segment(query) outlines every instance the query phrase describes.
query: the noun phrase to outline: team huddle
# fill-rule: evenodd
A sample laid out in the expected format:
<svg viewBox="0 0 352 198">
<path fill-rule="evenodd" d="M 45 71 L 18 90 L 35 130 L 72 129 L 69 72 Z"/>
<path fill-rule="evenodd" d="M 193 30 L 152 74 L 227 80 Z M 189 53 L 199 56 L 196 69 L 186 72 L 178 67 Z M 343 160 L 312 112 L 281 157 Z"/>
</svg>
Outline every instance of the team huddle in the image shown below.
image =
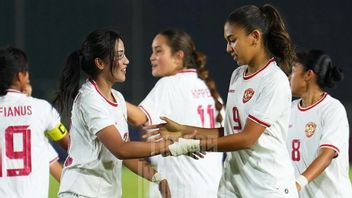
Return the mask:
<svg viewBox="0 0 352 198">
<path fill-rule="evenodd" d="M 113 88 L 113 84 L 125 82 L 129 60 L 126 56 L 123 38 L 118 32 L 108 29 L 95 30 L 87 35 L 79 48 L 71 53 L 66 60 L 59 81 L 59 87 L 52 104 L 31 96 L 27 56 L 22 50 L 14 47 L 1 47 L 0 52 L 0 197 L 16 198 L 23 197 L 48 198 L 49 172 L 60 182 L 59 198 L 97 197 L 101 198 L 122 197 L 121 169 L 122 165 L 151 182 L 148 197 L 192 197 L 196 198 L 269 197 L 352 197 L 352 189 L 348 174 L 349 168 L 348 144 L 349 138 L 349 125 L 345 108 L 341 103 L 326 92 L 327 88 L 334 88 L 336 83 L 343 79 L 343 73 L 323 50 L 311 50 L 296 52 L 280 13 L 271 5 L 267 4 L 260 7 L 252 5 L 236 8 L 227 18 L 224 25 L 224 37 L 227 43 L 226 49 L 238 66 L 233 72 L 230 81 L 226 103 L 222 99 L 206 67 L 206 56 L 197 50 L 192 38 L 186 32 L 176 29 L 169 29 L 159 32 L 152 41 L 150 59 L 153 77 L 161 78 L 138 106 L 125 100 L 123 94 Z M 128 124 L 139 127 L 144 126 L 146 141 L 129 141 Z M 69 153 L 63 167 L 58 161 L 58 155 L 49 143 L 48 138 L 57 143 Z M 60 116 L 65 113 L 71 118 L 68 131 L 60 121 Z M 88 77 L 84 83 L 80 84 L 82 72 Z M 292 96 L 298 98 L 292 102 Z"/>
</svg>

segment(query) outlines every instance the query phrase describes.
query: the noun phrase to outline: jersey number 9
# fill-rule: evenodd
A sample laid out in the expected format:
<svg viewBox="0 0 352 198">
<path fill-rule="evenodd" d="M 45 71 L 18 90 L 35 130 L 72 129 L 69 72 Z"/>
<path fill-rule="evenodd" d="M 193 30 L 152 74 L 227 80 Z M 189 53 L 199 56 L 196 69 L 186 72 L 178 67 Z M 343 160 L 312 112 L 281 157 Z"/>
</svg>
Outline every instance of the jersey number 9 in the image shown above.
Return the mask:
<svg viewBox="0 0 352 198">
<path fill-rule="evenodd" d="M 28 125 L 23 126 L 10 126 L 5 129 L 5 146 L 0 145 L 0 177 L 3 177 L 2 168 L 3 162 L 6 162 L 6 160 L 11 160 L 7 164 L 8 166 L 12 165 L 17 167 L 15 168 L 7 168 L 7 176 L 21 176 L 30 175 L 32 166 L 31 165 L 31 132 Z M 2 149 L 6 148 L 5 149 L 5 156 L 3 159 L 2 153 Z M 22 161 L 23 165 L 19 168 L 16 168 L 19 166 L 18 162 Z M 17 142 L 21 142 L 20 144 Z"/>
</svg>

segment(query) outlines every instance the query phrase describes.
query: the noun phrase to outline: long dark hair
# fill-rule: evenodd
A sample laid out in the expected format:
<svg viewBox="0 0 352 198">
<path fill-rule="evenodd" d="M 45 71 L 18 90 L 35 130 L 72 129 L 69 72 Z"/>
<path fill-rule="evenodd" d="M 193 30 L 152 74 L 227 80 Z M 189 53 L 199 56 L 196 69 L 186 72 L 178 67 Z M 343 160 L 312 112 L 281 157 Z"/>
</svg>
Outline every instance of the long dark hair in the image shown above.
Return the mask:
<svg viewBox="0 0 352 198">
<path fill-rule="evenodd" d="M 105 29 L 100 29 L 92 32 L 86 37 L 81 45 L 80 49 L 73 52 L 69 55 L 65 63 L 61 73 L 59 85 L 59 89 L 52 103 L 59 108 L 60 113 L 65 112 L 69 113 L 71 109 L 73 101 L 77 94 L 79 89 L 80 73 L 80 69 L 90 78 L 94 79 L 98 75 L 99 71 L 95 63 L 95 58 L 99 58 L 109 63 L 110 67 L 110 71 L 112 72 L 115 66 L 114 62 L 115 50 L 115 44 L 117 40 L 122 39 L 121 35 L 117 32 L 113 30 Z"/>
<path fill-rule="evenodd" d="M 205 66 L 206 62 L 206 57 L 204 53 L 197 51 L 194 43 L 190 35 L 185 32 L 181 30 L 175 29 L 166 29 L 158 34 L 165 37 L 167 41 L 167 45 L 171 48 L 172 53 L 176 53 L 176 52 L 181 50 L 184 54 L 183 65 L 187 68 L 195 68 L 197 71 L 198 77 L 204 81 L 210 91 L 210 93 L 213 98 L 215 102 L 215 108 L 219 112 L 216 118 L 217 122 L 221 123 L 223 119 L 221 113 L 220 113 L 223 106 L 222 102 L 220 100 L 220 95 L 217 90 L 215 82 L 210 78 L 208 70 Z"/>
<path fill-rule="evenodd" d="M 5 95 L 6 95 L 7 91 L 8 88 L 12 85 L 13 81 L 16 77 L 16 75 L 20 72 L 27 72 L 28 70 L 28 62 L 27 57 L 24 51 L 18 48 L 17 48 L 9 46 L 7 47 L 1 47 L 0 52 L 0 96 Z"/>
<path fill-rule="evenodd" d="M 288 32 L 284 21 L 279 12 L 271 4 L 266 4 L 261 7 L 258 7 L 253 5 L 249 5 L 241 7 L 233 11 L 228 17 L 226 21 L 230 24 L 236 24 L 244 28 L 248 34 L 257 29 L 262 32 L 264 45 L 270 55 L 274 56 L 280 67 L 288 76 L 291 73 L 292 65 L 295 55 L 294 51 L 294 47 Z"/>
<path fill-rule="evenodd" d="M 343 80 L 343 73 L 341 69 L 334 64 L 333 63 L 331 58 L 324 51 L 316 49 L 312 49 L 312 50 L 297 52 L 295 61 L 301 64 L 302 64 L 303 67 L 305 71 L 312 70 L 317 76 L 317 83 L 319 87 L 323 90 L 327 88 L 333 88 L 336 86 L 336 82 Z"/>
</svg>

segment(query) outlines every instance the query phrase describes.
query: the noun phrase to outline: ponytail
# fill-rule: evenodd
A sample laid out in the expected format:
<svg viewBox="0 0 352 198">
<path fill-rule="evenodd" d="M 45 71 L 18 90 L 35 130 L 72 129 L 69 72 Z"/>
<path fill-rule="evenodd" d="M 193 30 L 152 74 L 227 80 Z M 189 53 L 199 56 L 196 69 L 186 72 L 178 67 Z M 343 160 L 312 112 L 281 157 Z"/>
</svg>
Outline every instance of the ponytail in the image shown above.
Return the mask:
<svg viewBox="0 0 352 198">
<path fill-rule="evenodd" d="M 269 50 L 276 59 L 279 65 L 284 72 L 288 75 L 291 73 L 292 65 L 294 58 L 294 47 L 288 32 L 284 21 L 279 12 L 271 5 L 265 3 L 260 9 L 263 15 L 267 22 L 268 30 L 265 35 L 264 44 Z"/>
<path fill-rule="evenodd" d="M 244 28 L 248 34 L 252 32 L 257 29 L 262 32 L 263 36 L 263 42 L 266 49 L 269 55 L 274 56 L 280 67 L 288 76 L 291 72 L 292 64 L 295 54 L 294 51 L 294 47 L 287 30 L 283 19 L 277 10 L 270 4 L 266 4 L 259 8 L 259 7 L 252 5 L 243 6 L 233 11 L 227 18 L 227 22 L 231 24 L 236 24 Z"/>
<path fill-rule="evenodd" d="M 80 73 L 82 58 L 81 51 L 77 50 L 75 51 L 69 55 L 67 59 L 59 79 L 60 80 L 59 89 L 57 94 L 53 101 L 53 105 L 55 105 L 58 109 L 61 115 L 65 111 L 68 115 L 71 110 L 72 105 L 75 98 L 77 94 L 79 89 Z"/>
<path fill-rule="evenodd" d="M 321 89 L 324 90 L 327 88 L 333 88 L 336 86 L 336 82 L 342 81 L 344 76 L 342 71 L 338 66 L 334 65 L 331 59 L 324 51 L 315 49 L 311 49 L 313 50 L 297 52 L 297 55 L 295 61 L 301 64 L 302 64 L 303 67 L 305 71 L 311 70 L 315 73 L 317 77 L 316 82 Z"/>
<path fill-rule="evenodd" d="M 210 91 L 210 93 L 214 100 L 215 104 L 215 108 L 218 112 L 218 114 L 216 117 L 216 121 L 220 123 L 220 125 L 223 120 L 223 118 L 221 114 L 221 111 L 223 107 L 223 105 L 219 98 L 221 98 L 219 93 L 217 90 L 216 86 L 215 81 L 210 78 L 209 79 L 209 74 L 208 70 L 205 66 L 206 60 L 206 55 L 200 52 L 194 52 L 193 55 L 196 63 L 198 67 L 197 66 L 197 71 L 198 77 L 204 81 Z"/>
<path fill-rule="evenodd" d="M 117 32 L 113 30 L 107 29 L 98 29 L 88 34 L 82 43 L 80 48 L 69 55 L 66 61 L 60 77 L 59 89 L 53 101 L 54 106 L 57 106 L 61 115 L 64 111 L 69 115 L 72 107 L 73 102 L 78 92 L 80 84 L 80 76 L 81 70 L 90 78 L 95 79 L 100 71 L 97 67 L 95 63 L 95 58 L 99 58 L 106 61 L 110 66 L 111 74 L 116 66 L 113 62 L 114 57 L 115 53 L 115 44 L 121 39 L 121 35 Z"/>
</svg>

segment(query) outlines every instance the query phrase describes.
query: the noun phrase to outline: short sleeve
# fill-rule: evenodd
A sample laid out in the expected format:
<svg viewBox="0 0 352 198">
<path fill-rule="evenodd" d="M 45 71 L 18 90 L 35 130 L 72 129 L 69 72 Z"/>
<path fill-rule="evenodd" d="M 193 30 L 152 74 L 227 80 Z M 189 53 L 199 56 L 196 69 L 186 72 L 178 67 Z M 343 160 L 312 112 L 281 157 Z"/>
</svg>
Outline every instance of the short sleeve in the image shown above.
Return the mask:
<svg viewBox="0 0 352 198">
<path fill-rule="evenodd" d="M 268 79 L 262 83 L 262 89 L 257 98 L 253 107 L 249 112 L 248 118 L 261 125 L 265 127 L 269 127 L 275 122 L 282 116 L 283 112 L 289 113 L 291 105 L 291 93 L 289 85 L 287 78 L 277 78 L 275 79 Z"/>
<path fill-rule="evenodd" d="M 78 104 L 78 110 L 80 111 L 84 121 L 88 128 L 89 132 L 90 132 L 95 135 L 102 129 L 108 126 L 113 125 L 114 125 L 114 120 L 112 119 L 108 108 L 102 99 L 98 97 L 96 97 L 92 94 L 90 94 L 80 100 L 81 102 L 79 106 Z"/>
<path fill-rule="evenodd" d="M 45 118 L 47 121 L 46 130 L 51 130 L 58 126 L 59 125 L 61 121 L 60 120 L 60 116 L 55 108 L 49 104 L 49 103 L 45 101 L 42 107 L 40 107 L 44 109 L 44 108 L 48 109 L 48 113 L 46 114 Z"/>
<path fill-rule="evenodd" d="M 329 148 L 335 150 L 338 155 L 340 152 L 340 150 L 343 146 L 343 145 L 348 143 L 349 135 L 349 128 L 346 111 L 342 104 L 338 102 L 337 102 L 332 105 L 327 106 L 328 109 L 323 113 L 322 122 L 323 129 L 322 130 L 322 135 L 320 143 L 320 148 Z"/>
<path fill-rule="evenodd" d="M 145 98 L 140 104 L 139 106 L 144 113 L 145 113 L 148 119 L 148 124 L 156 124 L 161 123 L 160 116 L 166 116 L 170 114 L 169 110 L 171 105 L 172 105 L 170 101 L 172 97 L 171 89 L 169 85 L 170 83 L 169 79 L 161 78 L 156 84 L 153 88 Z"/>
</svg>

